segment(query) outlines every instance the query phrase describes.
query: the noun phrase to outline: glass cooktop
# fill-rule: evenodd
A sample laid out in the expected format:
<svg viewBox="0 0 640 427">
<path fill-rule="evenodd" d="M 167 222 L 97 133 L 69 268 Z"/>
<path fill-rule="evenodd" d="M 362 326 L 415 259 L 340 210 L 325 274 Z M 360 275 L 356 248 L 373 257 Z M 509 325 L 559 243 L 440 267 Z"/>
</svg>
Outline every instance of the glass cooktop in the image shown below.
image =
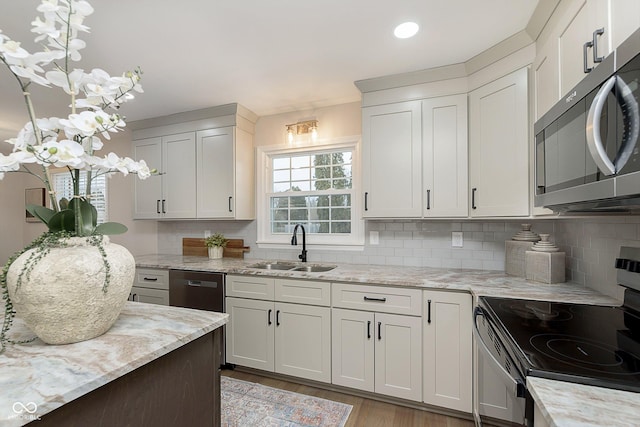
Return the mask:
<svg viewBox="0 0 640 427">
<path fill-rule="evenodd" d="M 491 297 L 482 297 L 483 305 L 507 339 L 508 350 L 522 370 L 522 374 L 640 392 L 640 314 L 625 307 L 615 307 L 510 299 Z"/>
</svg>

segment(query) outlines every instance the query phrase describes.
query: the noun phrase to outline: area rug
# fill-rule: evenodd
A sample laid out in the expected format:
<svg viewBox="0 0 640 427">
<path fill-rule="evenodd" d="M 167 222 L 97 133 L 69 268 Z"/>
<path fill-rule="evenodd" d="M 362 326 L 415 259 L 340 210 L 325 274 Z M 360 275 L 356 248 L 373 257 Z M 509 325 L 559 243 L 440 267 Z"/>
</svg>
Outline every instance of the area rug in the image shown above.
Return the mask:
<svg viewBox="0 0 640 427">
<path fill-rule="evenodd" d="M 277 389 L 259 384 L 221 376 L 221 392 L 222 426 L 235 427 L 256 426 L 263 427 L 305 427 L 310 426 L 325 427 L 344 426 L 352 409 L 351 405 L 288 391 Z"/>
</svg>

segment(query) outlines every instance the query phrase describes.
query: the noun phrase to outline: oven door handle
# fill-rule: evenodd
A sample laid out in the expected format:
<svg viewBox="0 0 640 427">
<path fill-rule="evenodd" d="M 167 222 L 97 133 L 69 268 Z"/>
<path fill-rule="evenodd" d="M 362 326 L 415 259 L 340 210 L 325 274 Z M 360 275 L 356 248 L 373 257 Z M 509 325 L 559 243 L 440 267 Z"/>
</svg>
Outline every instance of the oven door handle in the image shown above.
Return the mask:
<svg viewBox="0 0 640 427">
<path fill-rule="evenodd" d="M 478 316 L 483 316 L 488 323 L 488 327 L 492 329 L 495 336 L 495 329 L 493 328 L 489 319 L 484 313 L 483 309 L 477 305 L 474 310 L 474 330 L 473 330 L 476 340 L 482 348 L 484 354 L 488 355 L 492 360 L 494 365 L 498 367 L 500 371 L 497 371 L 504 380 L 504 382 L 510 386 L 510 392 L 516 396 L 524 398 L 526 393 L 526 386 L 522 380 L 514 378 L 496 358 L 489 349 L 480 334 L 477 321 Z M 506 357 L 510 357 L 507 354 Z"/>
</svg>

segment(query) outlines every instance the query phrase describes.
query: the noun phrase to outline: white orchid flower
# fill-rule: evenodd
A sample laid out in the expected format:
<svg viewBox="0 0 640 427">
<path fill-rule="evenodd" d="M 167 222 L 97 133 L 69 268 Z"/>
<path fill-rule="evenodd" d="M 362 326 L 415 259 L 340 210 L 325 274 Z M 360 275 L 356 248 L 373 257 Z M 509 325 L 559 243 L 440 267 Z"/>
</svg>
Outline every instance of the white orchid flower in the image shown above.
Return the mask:
<svg viewBox="0 0 640 427">
<path fill-rule="evenodd" d="M 20 47 L 20 43 L 12 40 L 8 40 L 0 45 L 0 53 L 2 53 L 5 58 L 10 59 L 23 59 L 28 57 L 29 55 L 28 51 Z"/>
<path fill-rule="evenodd" d="M 79 69 L 74 69 L 74 70 L 67 75 L 67 74 L 62 71 L 56 70 L 47 72 L 45 75 L 46 79 L 52 84 L 63 89 L 67 94 L 71 94 L 71 89 L 69 85 L 69 80 L 73 84 L 74 90 L 74 94 L 78 95 L 81 81 L 82 81 L 84 74 L 83 70 Z"/>
<path fill-rule="evenodd" d="M 81 145 L 74 141 L 66 139 L 59 141 L 48 141 L 42 145 L 42 150 L 48 152 L 51 156 L 47 159 L 47 163 L 53 164 L 56 167 L 70 167 L 76 169 L 82 169 L 86 163 L 84 159 L 85 153 Z"/>
</svg>

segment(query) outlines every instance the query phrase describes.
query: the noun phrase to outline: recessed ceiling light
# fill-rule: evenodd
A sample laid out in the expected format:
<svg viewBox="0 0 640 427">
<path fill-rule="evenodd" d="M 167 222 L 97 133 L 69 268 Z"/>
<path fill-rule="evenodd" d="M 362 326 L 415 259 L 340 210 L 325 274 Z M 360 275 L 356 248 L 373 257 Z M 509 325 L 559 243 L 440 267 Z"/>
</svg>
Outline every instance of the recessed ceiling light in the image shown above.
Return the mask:
<svg viewBox="0 0 640 427">
<path fill-rule="evenodd" d="M 406 22 L 397 26 L 394 31 L 394 35 L 398 38 L 402 39 L 409 38 L 413 36 L 418 32 L 419 28 L 418 24 L 414 22 Z"/>
</svg>

